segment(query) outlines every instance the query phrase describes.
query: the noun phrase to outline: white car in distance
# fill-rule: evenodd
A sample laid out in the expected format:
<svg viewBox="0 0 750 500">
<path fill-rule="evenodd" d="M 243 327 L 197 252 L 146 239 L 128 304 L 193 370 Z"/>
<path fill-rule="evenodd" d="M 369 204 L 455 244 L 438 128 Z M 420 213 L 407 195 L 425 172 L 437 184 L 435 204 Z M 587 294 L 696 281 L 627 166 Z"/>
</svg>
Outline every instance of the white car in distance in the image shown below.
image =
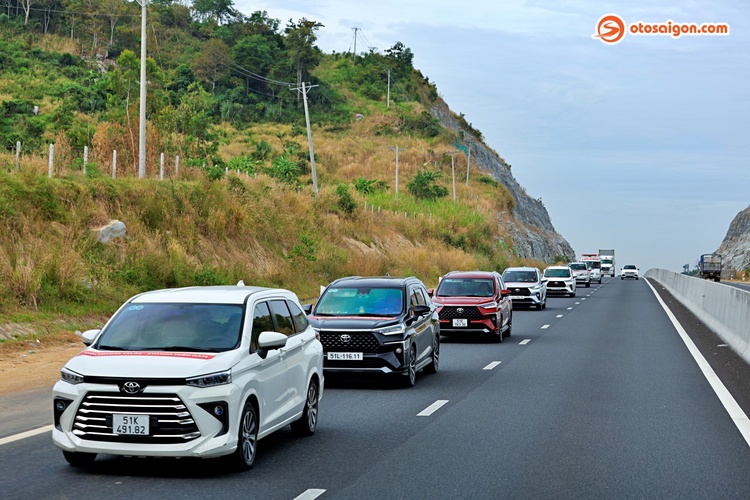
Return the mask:
<svg viewBox="0 0 750 500">
<path fill-rule="evenodd" d="M 242 471 L 254 465 L 258 440 L 289 424 L 297 435 L 312 435 L 316 429 L 319 403 L 324 387 L 322 347 L 295 294 L 287 290 L 246 286 L 241 282 L 236 286 L 213 286 L 158 290 L 136 295 L 121 306 L 101 330 L 89 330 L 82 335 L 87 348 L 66 363 L 53 390 L 53 441 L 70 464 L 81 467 L 92 462 L 98 454 L 158 457 L 197 457 L 208 458 L 231 455 L 233 464 Z"/>
<path fill-rule="evenodd" d="M 634 265 L 624 265 L 621 269 L 620 274 L 621 280 L 628 278 L 632 278 L 638 280 L 639 278 L 639 269 Z"/>
<path fill-rule="evenodd" d="M 547 294 L 553 294 L 558 293 L 573 297 L 576 295 L 576 280 L 570 267 L 568 266 L 548 266 L 543 273 L 543 280 L 547 286 Z"/>
</svg>

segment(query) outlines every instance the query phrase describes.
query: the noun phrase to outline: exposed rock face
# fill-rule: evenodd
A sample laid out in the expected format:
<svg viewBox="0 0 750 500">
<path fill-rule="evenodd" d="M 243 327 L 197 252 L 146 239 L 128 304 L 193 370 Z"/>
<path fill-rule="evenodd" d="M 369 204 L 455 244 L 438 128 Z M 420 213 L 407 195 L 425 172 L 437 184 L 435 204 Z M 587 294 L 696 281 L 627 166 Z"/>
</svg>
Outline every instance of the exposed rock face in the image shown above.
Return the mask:
<svg viewBox="0 0 750 500">
<path fill-rule="evenodd" d="M 717 252 L 723 256 L 724 268 L 728 270 L 743 270 L 750 267 L 750 206 L 737 214 L 730 225 L 728 231 Z"/>
<path fill-rule="evenodd" d="M 516 200 L 510 231 L 514 236 L 513 248 L 518 257 L 533 259 L 552 264 L 556 256 L 564 256 L 569 260 L 575 260 L 575 252 L 569 243 L 555 231 L 547 211 L 541 201 L 531 198 L 512 176 L 510 168 L 503 159 L 482 144 L 473 142 L 468 144 L 471 149 L 471 164 L 477 167 L 505 186 Z M 446 127 L 458 133 L 461 127 L 452 115 L 448 106 L 441 100 L 431 110 L 432 114 Z M 502 214 L 497 215 L 502 218 Z"/>
</svg>

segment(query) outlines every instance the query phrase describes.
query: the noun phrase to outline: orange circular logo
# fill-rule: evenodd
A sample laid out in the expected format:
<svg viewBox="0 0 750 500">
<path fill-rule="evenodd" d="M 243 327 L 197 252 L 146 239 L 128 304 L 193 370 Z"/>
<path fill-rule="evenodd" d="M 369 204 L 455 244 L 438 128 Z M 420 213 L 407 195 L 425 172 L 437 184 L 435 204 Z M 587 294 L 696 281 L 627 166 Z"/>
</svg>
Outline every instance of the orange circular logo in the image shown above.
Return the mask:
<svg viewBox="0 0 750 500">
<path fill-rule="evenodd" d="M 626 29 L 624 20 L 619 16 L 615 14 L 608 14 L 601 17 L 596 24 L 596 32 L 591 38 L 599 39 L 606 44 L 616 44 L 625 36 Z"/>
</svg>

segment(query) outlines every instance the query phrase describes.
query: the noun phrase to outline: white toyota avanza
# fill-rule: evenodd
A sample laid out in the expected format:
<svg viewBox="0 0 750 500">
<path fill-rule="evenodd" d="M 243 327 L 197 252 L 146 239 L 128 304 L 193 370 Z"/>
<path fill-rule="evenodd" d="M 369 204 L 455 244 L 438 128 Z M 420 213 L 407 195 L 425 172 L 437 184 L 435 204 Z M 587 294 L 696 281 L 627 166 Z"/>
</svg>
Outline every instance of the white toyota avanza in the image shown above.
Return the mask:
<svg viewBox="0 0 750 500">
<path fill-rule="evenodd" d="M 322 347 L 295 294 L 287 290 L 246 286 L 241 282 L 236 286 L 213 286 L 158 290 L 136 295 L 119 308 L 101 330 L 89 330 L 82 335 L 87 347 L 65 365 L 53 390 L 53 441 L 72 465 L 83 466 L 93 461 L 97 454 L 163 457 L 216 457 L 230 454 L 238 469 L 249 469 L 255 461 L 258 440 L 289 424 L 298 435 L 312 435 L 316 430 L 319 402 L 324 388 Z"/>
</svg>

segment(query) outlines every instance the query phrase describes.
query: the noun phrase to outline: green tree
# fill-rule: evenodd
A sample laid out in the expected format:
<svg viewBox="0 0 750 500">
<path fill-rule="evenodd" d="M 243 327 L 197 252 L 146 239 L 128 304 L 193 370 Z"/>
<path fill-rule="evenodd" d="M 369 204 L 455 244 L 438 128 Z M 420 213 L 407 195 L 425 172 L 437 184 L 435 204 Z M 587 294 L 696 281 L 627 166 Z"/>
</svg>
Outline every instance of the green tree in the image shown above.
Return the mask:
<svg viewBox="0 0 750 500">
<path fill-rule="evenodd" d="M 407 185 L 408 191 L 417 198 L 430 200 L 434 200 L 448 195 L 448 189 L 442 186 L 436 184 L 437 180 L 441 175 L 439 171 L 435 171 L 427 169 L 420 169 L 415 176 Z"/>
<path fill-rule="evenodd" d="M 196 58 L 193 65 L 195 73 L 198 77 L 210 82 L 212 94 L 215 92 L 216 82 L 228 74 L 231 63 L 231 52 L 228 46 L 222 41 L 218 39 L 210 39 L 204 43 L 202 52 Z"/>
<path fill-rule="evenodd" d="M 223 24 L 241 18 L 241 14 L 235 9 L 232 0 L 193 0 L 193 10 L 201 20 L 213 20 L 218 24 Z"/>
<path fill-rule="evenodd" d="M 294 23 L 291 18 L 285 31 L 286 35 L 285 42 L 287 50 L 297 74 L 297 85 L 301 86 L 303 76 L 308 75 L 310 70 L 318 64 L 321 56 L 320 51 L 313 45 L 317 39 L 317 30 L 325 25 L 321 23 L 302 18 L 298 23 Z"/>
</svg>

